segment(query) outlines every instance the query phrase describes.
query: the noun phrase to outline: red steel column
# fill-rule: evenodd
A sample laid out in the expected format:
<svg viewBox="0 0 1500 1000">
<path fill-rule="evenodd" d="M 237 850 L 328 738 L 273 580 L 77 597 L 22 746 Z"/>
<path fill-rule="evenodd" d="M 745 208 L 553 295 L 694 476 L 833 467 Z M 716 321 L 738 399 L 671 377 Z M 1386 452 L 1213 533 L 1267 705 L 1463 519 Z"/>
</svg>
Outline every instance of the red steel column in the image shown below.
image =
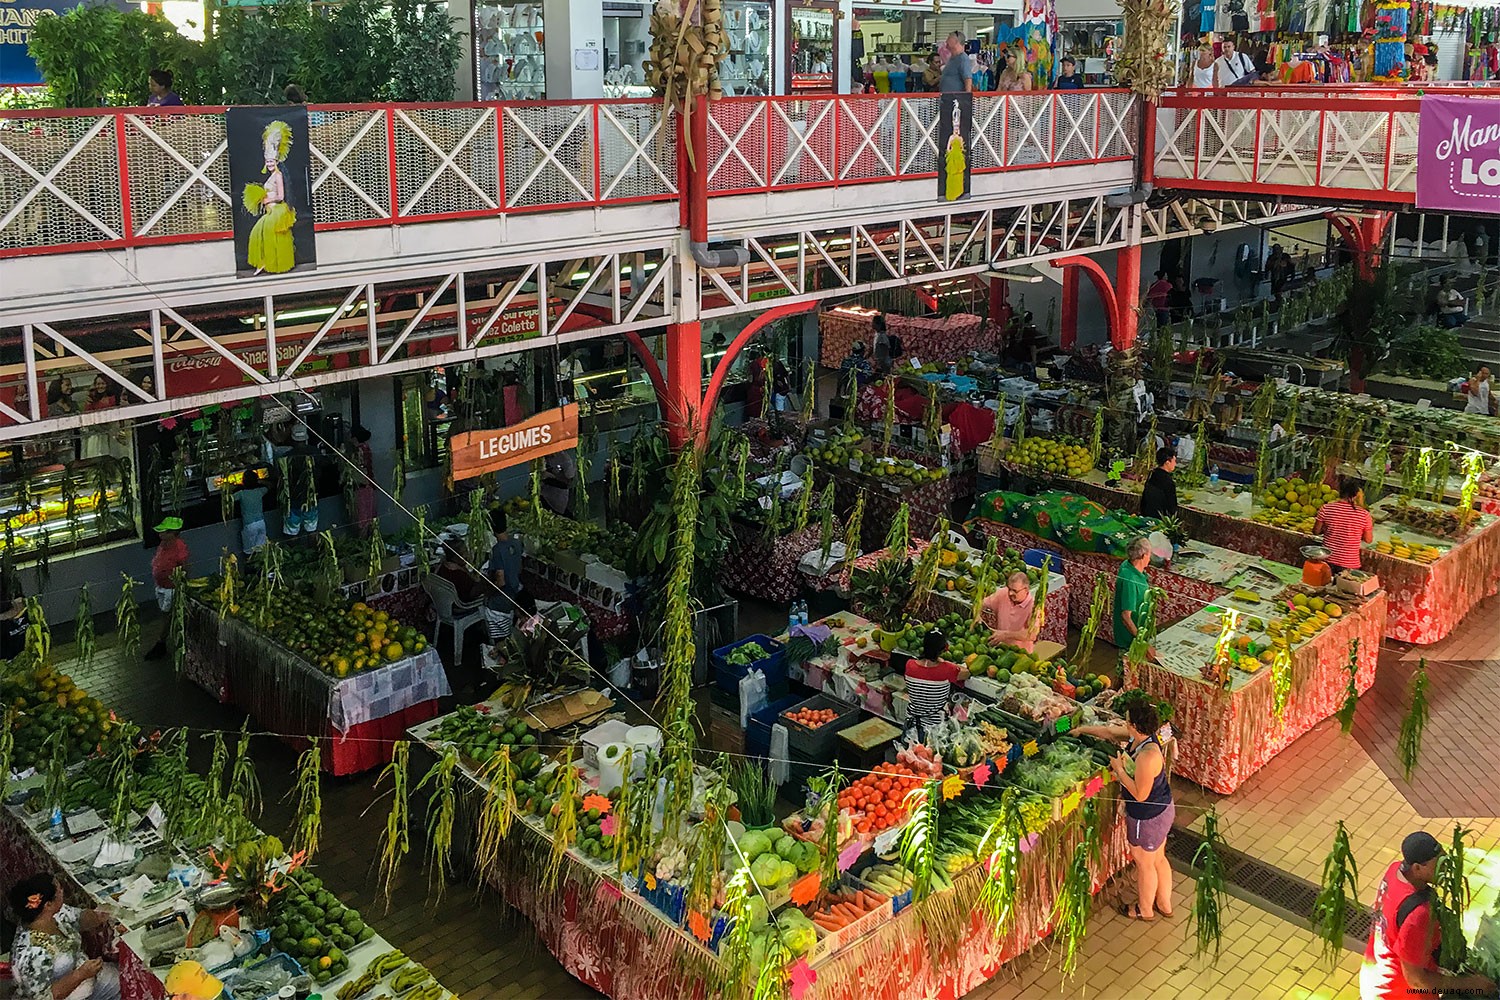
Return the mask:
<svg viewBox="0 0 1500 1000">
<path fill-rule="evenodd" d="M 671 324 L 666 329 L 666 397 L 662 402 L 661 411 L 667 422 L 669 442 L 675 450 L 692 440 L 697 417 L 701 407 L 702 368 L 701 322 L 693 321 Z"/>
<path fill-rule="evenodd" d="M 1115 320 L 1112 331 L 1113 346 L 1120 350 L 1128 349 L 1134 345 L 1137 338 L 1139 314 L 1137 308 L 1140 292 L 1140 281 L 1142 249 L 1138 241 L 1117 251 L 1115 283 Z"/>
<path fill-rule="evenodd" d="M 1059 335 L 1060 339 L 1060 346 L 1063 351 L 1070 351 L 1075 348 L 1078 328 L 1079 282 L 1079 270 L 1074 265 L 1062 268 L 1061 314 Z"/>
</svg>

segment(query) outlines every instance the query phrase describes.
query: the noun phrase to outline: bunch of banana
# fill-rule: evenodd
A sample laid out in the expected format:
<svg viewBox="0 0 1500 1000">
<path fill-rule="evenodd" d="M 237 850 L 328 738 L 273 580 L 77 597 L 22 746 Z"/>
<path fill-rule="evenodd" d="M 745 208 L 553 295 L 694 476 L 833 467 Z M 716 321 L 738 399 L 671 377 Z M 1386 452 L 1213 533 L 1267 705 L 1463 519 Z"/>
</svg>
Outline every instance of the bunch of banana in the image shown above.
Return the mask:
<svg viewBox="0 0 1500 1000">
<path fill-rule="evenodd" d="M 398 995 L 404 994 L 420 986 L 424 986 L 430 979 L 430 975 L 424 967 L 417 965 L 412 965 L 403 969 L 392 979 L 390 984 L 393 991 Z"/>
<path fill-rule="evenodd" d="M 415 990 L 406 1000 L 441 1000 L 448 995 L 446 990 L 435 980 Z"/>
<path fill-rule="evenodd" d="M 408 959 L 400 950 L 393 949 L 379 956 L 370 963 L 368 970 L 374 974 L 378 980 L 399 969 L 407 963 Z"/>
<path fill-rule="evenodd" d="M 374 974 L 373 969 L 367 969 L 360 977 L 340 987 L 336 994 L 337 1000 L 355 1000 L 373 990 L 379 983 L 380 977 Z"/>
</svg>

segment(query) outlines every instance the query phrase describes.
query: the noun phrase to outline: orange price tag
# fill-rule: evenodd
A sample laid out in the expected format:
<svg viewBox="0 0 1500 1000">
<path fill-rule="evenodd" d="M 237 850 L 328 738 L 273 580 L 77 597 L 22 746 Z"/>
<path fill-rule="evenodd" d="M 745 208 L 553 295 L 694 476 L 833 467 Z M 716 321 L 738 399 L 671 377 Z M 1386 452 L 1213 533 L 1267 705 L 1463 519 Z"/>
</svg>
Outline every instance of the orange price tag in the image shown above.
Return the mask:
<svg viewBox="0 0 1500 1000">
<path fill-rule="evenodd" d="M 964 786 L 964 782 L 961 776 L 957 774 L 953 774 L 946 777 L 942 784 L 942 794 L 945 801 L 955 798 L 962 793 Z"/>
<path fill-rule="evenodd" d="M 707 942 L 710 936 L 710 929 L 707 919 L 699 912 L 695 910 L 688 913 L 688 927 L 692 934 L 700 941 Z"/>
<path fill-rule="evenodd" d="M 818 872 L 811 872 L 798 879 L 791 887 L 790 897 L 792 902 L 799 905 L 804 905 L 811 902 L 817 898 L 820 888 L 820 878 Z"/>
<path fill-rule="evenodd" d="M 591 794 L 584 797 L 582 801 L 582 806 L 585 811 L 592 809 L 596 809 L 602 814 L 610 812 L 612 803 L 607 797 L 596 794 Z"/>
<path fill-rule="evenodd" d="M 654 874 L 647 872 L 644 878 L 644 883 L 647 889 L 654 891 L 657 887 L 657 880 Z"/>
</svg>

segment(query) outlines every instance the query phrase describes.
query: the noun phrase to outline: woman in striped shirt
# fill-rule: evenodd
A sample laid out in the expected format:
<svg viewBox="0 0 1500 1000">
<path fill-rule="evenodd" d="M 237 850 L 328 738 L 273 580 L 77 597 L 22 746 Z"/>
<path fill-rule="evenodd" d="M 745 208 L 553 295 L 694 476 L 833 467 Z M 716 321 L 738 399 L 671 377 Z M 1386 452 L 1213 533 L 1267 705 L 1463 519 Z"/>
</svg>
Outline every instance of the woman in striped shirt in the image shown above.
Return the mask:
<svg viewBox="0 0 1500 1000">
<path fill-rule="evenodd" d="M 904 671 L 909 701 L 908 722 L 915 729 L 919 739 L 925 739 L 929 730 L 943 722 L 947 715 L 947 707 L 952 684 L 965 682 L 969 675 L 964 667 L 942 659 L 948 644 L 942 631 L 933 628 L 923 639 L 922 657 L 908 660 Z"/>
<path fill-rule="evenodd" d="M 1325 546 L 1329 551 L 1328 565 L 1336 572 L 1359 569 L 1361 544 L 1373 541 L 1373 518 L 1363 504 L 1362 486 L 1354 479 L 1345 479 L 1340 485 L 1340 499 L 1326 504 L 1320 509 L 1315 520 L 1314 532 L 1323 536 Z"/>
</svg>

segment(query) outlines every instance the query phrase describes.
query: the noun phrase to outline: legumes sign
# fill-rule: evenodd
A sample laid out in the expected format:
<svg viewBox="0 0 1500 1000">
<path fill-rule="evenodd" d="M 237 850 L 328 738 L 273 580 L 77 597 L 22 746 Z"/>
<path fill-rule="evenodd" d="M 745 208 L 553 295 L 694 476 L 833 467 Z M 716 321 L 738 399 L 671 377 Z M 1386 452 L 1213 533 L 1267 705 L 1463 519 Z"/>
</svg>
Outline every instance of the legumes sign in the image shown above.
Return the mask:
<svg viewBox="0 0 1500 1000">
<path fill-rule="evenodd" d="M 460 433 L 453 436 L 451 443 L 453 479 L 461 480 L 526 462 L 575 447 L 578 439 L 578 404 L 568 405 L 542 412 L 523 422 L 500 429 Z"/>
<path fill-rule="evenodd" d="M 1416 203 L 1418 209 L 1500 214 L 1500 99 L 1483 97 L 1434 95 L 1428 94 L 1420 98 Z"/>
</svg>

